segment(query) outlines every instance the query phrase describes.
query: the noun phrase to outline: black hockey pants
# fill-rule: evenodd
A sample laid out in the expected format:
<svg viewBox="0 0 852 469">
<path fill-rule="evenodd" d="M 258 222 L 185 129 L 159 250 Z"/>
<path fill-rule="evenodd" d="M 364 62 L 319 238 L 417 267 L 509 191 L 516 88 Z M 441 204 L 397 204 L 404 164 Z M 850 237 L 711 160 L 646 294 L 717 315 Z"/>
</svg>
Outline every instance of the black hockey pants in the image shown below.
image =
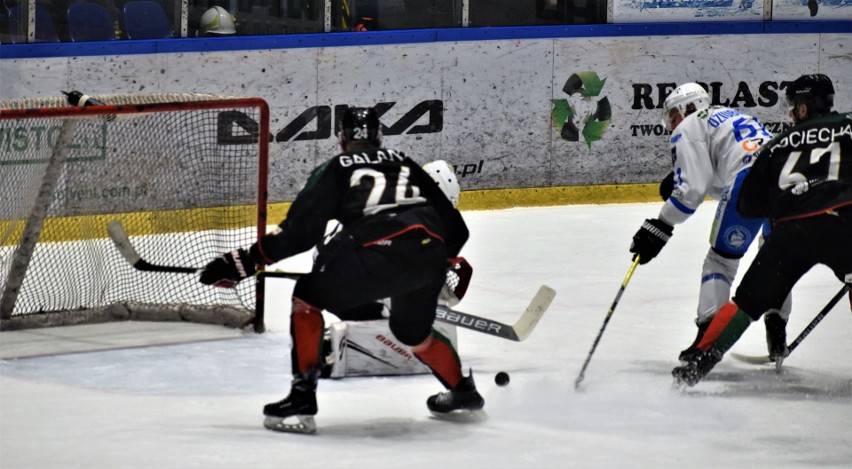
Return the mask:
<svg viewBox="0 0 852 469">
<path fill-rule="evenodd" d="M 841 281 L 852 272 L 852 206 L 847 206 L 839 210 L 838 215 L 826 214 L 781 222 L 774 225 L 772 233 L 758 252 L 753 262 L 749 267 L 736 291 L 733 301 L 754 320 L 770 309 L 779 309 L 797 281 L 816 264 L 827 265 Z"/>
<path fill-rule="evenodd" d="M 421 343 L 430 335 L 436 314 L 437 298 L 445 280 L 447 265 L 447 252 L 441 240 L 432 236 L 422 228 L 413 228 L 398 235 L 373 242 L 357 242 L 344 231 L 333 244 L 321 250 L 311 273 L 302 277 L 297 282 L 292 295 L 316 307 L 335 312 L 343 311 L 385 298 L 391 298 L 389 325 L 394 336 L 404 344 L 411 346 Z"/>
</svg>

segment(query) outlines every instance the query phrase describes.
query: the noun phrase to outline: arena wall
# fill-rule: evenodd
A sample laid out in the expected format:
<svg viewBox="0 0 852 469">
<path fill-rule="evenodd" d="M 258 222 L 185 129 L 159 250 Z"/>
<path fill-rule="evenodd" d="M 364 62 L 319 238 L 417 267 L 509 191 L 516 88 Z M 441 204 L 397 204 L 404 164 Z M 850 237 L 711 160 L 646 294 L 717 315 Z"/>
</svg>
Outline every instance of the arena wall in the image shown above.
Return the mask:
<svg viewBox="0 0 852 469">
<path fill-rule="evenodd" d="M 518 189 L 535 189 L 540 204 L 596 200 L 593 192 L 566 188 L 598 187 L 610 193 L 627 184 L 645 185 L 642 190 L 625 192 L 630 199 L 647 197 L 671 165 L 666 132 L 660 122 L 663 96 L 681 82 L 698 81 L 707 84 L 715 101 L 757 115 L 772 133 L 784 129 L 783 87 L 802 73 L 822 72 L 833 78 L 837 90 L 836 109 L 852 109 L 852 21 L 734 22 L 602 25 L 581 27 L 495 28 L 262 37 L 125 42 L 121 44 L 37 44 L 3 48 L 0 63 L 0 98 L 55 96 L 62 90 L 75 89 L 94 94 L 144 92 L 196 92 L 262 97 L 271 107 L 273 144 L 271 148 L 270 202 L 292 201 L 310 170 L 338 150 L 334 128 L 343 106 L 376 106 L 382 113 L 386 146 L 397 148 L 421 162 L 442 158 L 456 165 L 464 191 L 496 191 L 497 199 L 511 202 Z"/>
</svg>

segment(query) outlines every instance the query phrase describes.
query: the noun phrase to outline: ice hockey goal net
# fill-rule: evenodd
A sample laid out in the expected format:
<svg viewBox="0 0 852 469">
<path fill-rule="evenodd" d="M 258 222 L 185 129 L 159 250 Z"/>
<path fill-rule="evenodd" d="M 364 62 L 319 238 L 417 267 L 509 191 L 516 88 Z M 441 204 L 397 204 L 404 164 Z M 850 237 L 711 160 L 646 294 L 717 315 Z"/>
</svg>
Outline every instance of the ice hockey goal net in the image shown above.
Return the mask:
<svg viewBox="0 0 852 469">
<path fill-rule="evenodd" d="M 256 284 L 246 280 L 233 290 L 200 285 L 195 274 L 142 272 L 131 267 L 108 238 L 106 225 L 118 219 L 141 255 L 152 263 L 200 268 L 219 253 L 253 243 L 266 229 L 269 111 L 263 99 L 190 94 L 94 95 L 105 106 L 69 107 L 65 97 L 0 102 L 0 246 L 0 325 L 3 330 L 121 320 L 179 320 L 263 329 L 262 318 L 255 317 Z"/>
</svg>

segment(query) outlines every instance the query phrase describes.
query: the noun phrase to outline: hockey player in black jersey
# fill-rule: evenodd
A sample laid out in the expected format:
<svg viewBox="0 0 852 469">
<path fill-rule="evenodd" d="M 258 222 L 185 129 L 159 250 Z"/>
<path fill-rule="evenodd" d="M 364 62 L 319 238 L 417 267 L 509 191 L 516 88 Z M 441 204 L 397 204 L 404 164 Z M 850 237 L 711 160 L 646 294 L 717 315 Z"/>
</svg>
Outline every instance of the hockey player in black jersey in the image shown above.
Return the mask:
<svg viewBox="0 0 852 469">
<path fill-rule="evenodd" d="M 750 173 L 745 179 L 737 208 L 743 217 L 769 217 L 773 223 L 772 232 L 745 274 L 732 300 L 718 311 L 699 345 L 700 352 L 690 363 L 673 369 L 673 376 L 681 383 L 695 385 L 720 361 L 723 355 L 740 337 L 749 325 L 770 309 L 779 307 L 798 280 L 817 263 L 827 265 L 842 282 L 852 283 L 852 112 L 832 113 L 834 90 L 831 80 L 821 73 L 797 78 L 786 90 L 789 112 L 795 126 L 770 141 L 759 150 Z"/>
<path fill-rule="evenodd" d="M 459 359 L 449 340 L 432 329 L 439 294 L 444 284 L 449 259 L 456 257 L 470 234 L 461 216 L 431 177 L 416 163 L 401 152 L 381 147 L 381 125 L 373 108 L 350 108 L 344 113 L 339 131 L 339 141 L 343 152 L 314 169 L 278 229 L 264 236 L 247 250 L 238 249 L 214 259 L 201 271 L 200 282 L 227 287 L 253 274 L 256 264 L 268 265 L 320 245 L 311 273 L 301 276 L 294 287 L 290 325 L 293 382 L 288 398 L 264 406 L 267 428 L 283 431 L 312 432 L 316 429 L 312 416 L 317 413 L 316 390 L 322 353 L 323 310 L 342 311 L 385 298 L 390 298 L 389 328 L 399 341 L 411 347 L 416 357 L 428 367 L 448 390 L 428 398 L 427 407 L 435 413 L 481 409 L 484 404 L 471 375 L 464 377 Z M 343 227 L 329 243 L 321 244 L 329 220 L 337 220 Z M 299 423 L 287 423 L 288 417 L 298 417 Z"/>
</svg>

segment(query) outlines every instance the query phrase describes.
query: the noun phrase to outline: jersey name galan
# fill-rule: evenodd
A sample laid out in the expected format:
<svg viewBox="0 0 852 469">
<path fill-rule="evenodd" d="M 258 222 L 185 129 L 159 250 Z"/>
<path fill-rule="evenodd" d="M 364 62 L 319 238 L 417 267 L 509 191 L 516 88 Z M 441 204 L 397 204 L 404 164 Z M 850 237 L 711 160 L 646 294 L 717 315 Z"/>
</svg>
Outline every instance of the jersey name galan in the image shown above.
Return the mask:
<svg viewBox="0 0 852 469">
<path fill-rule="evenodd" d="M 372 154 L 368 153 L 355 153 L 348 155 L 342 155 L 337 159 L 342 167 L 348 167 L 357 164 L 378 164 L 387 161 L 393 161 L 402 162 L 405 157 L 402 153 L 391 149 L 381 149 Z"/>
</svg>

